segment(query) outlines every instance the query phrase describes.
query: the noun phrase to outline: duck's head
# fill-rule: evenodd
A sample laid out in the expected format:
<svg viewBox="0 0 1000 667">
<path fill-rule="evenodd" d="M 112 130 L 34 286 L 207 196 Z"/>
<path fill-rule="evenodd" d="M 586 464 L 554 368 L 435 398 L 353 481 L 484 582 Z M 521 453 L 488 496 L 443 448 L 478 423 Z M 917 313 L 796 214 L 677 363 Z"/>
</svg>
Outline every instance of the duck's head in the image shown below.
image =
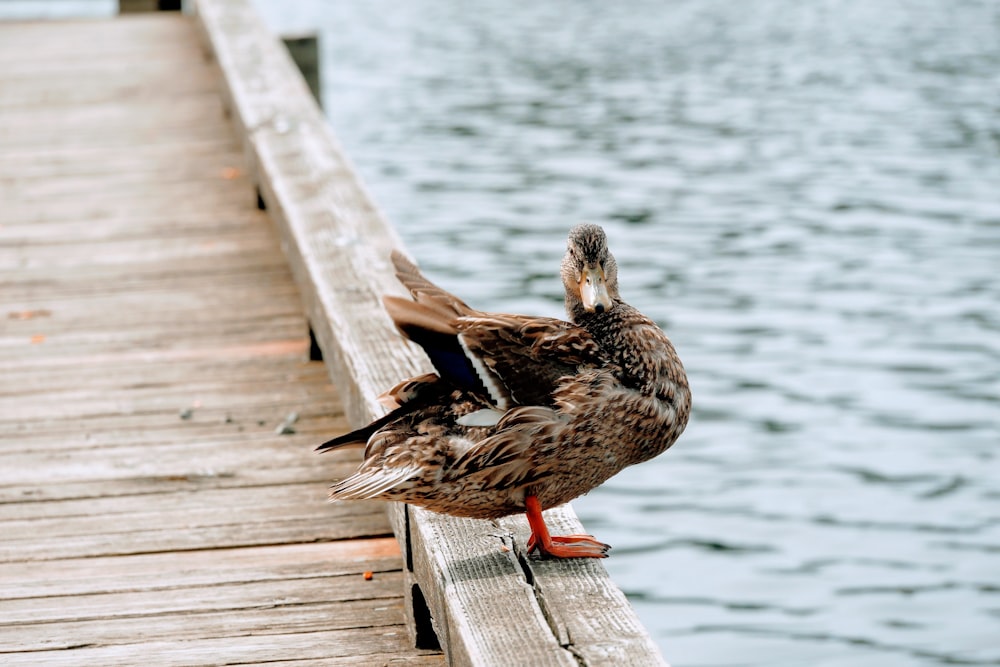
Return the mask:
<svg viewBox="0 0 1000 667">
<path fill-rule="evenodd" d="M 613 256 L 608 249 L 605 232 L 600 226 L 592 224 L 579 224 L 569 231 L 567 250 L 561 265 L 561 274 L 565 289 L 567 314 L 574 320 L 584 313 L 602 313 L 610 309 L 619 298 L 617 276 L 617 266 Z"/>
</svg>

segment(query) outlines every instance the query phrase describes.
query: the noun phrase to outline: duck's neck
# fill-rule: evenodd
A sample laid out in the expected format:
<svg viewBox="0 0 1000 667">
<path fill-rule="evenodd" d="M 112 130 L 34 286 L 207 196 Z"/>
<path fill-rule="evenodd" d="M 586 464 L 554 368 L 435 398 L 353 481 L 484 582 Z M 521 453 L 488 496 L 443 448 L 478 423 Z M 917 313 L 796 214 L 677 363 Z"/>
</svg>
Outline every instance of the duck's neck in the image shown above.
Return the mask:
<svg viewBox="0 0 1000 667">
<path fill-rule="evenodd" d="M 570 321 L 589 330 L 596 326 L 599 327 L 604 323 L 608 323 L 616 319 L 615 313 L 625 304 L 618 300 L 614 300 L 612 307 L 601 313 L 591 312 L 587 312 L 580 301 L 571 302 L 567 301 L 566 306 L 567 314 Z"/>
<path fill-rule="evenodd" d="M 577 325 L 585 328 L 593 334 L 597 330 L 605 329 L 620 319 L 625 311 L 631 308 L 621 300 L 615 299 L 610 308 L 600 313 L 586 311 L 581 303 L 567 304 L 567 314 L 572 322 Z"/>
<path fill-rule="evenodd" d="M 636 309 L 618 299 L 610 309 L 601 314 L 584 312 L 574 317 L 574 323 L 586 329 L 609 354 L 620 370 L 620 378 L 623 384 L 644 393 L 663 398 L 687 391 L 687 381 L 680 361 L 670 341 L 655 323 Z"/>
</svg>

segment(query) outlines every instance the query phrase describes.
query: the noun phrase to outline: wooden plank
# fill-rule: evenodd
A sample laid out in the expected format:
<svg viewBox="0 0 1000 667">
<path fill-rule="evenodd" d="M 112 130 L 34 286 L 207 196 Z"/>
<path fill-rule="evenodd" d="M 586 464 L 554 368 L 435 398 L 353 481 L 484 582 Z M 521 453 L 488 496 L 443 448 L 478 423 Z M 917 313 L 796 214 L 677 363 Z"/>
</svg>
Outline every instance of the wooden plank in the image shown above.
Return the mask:
<svg viewBox="0 0 1000 667">
<path fill-rule="evenodd" d="M 147 234 L 156 237 L 171 235 L 182 236 L 196 241 L 209 240 L 217 232 L 229 233 L 246 227 L 247 217 L 231 212 L 210 211 L 200 210 L 181 217 L 171 212 L 148 212 L 138 217 L 104 216 L 97 219 L 81 220 L 77 218 L 30 223 L 6 219 L 0 232 L 0 247 L 16 248 L 31 244 L 47 246 L 71 246 L 74 240 L 90 242 L 102 239 L 119 240 L 142 238 Z"/>
<path fill-rule="evenodd" d="M 28 146 L 37 146 L 41 147 L 56 146 L 63 149 L 82 149 L 97 147 L 106 150 L 117 149 L 123 151 L 131 150 L 137 145 L 155 144 L 163 142 L 163 135 L 157 132 L 157 123 L 153 122 L 145 126 L 130 126 L 114 132 L 109 126 L 89 128 L 84 119 L 74 119 L 74 122 L 63 122 L 67 129 L 46 126 L 43 130 L 17 133 L 15 125 L 0 137 L 0 149 L 18 151 Z M 202 122 L 178 125 L 175 135 L 177 141 L 207 141 L 229 129 L 228 122 L 219 111 L 202 108 Z M 137 114 L 142 113 L 141 106 L 159 105 L 162 116 L 163 97 L 152 96 L 146 105 L 133 105 Z M 196 107 L 204 95 L 200 94 L 191 102 Z M 0 108 L 0 118 L 11 115 Z M 206 86 L 212 81 L 206 77 Z"/>
<path fill-rule="evenodd" d="M 13 147 L 20 145 L 54 144 L 65 145 L 65 141 L 71 138 L 86 143 L 73 145 L 99 144 L 123 135 L 130 138 L 165 132 L 181 138 L 197 124 L 204 126 L 207 122 L 216 118 L 223 124 L 221 101 L 211 91 L 201 95 L 183 96 L 173 101 L 168 112 L 163 108 L 162 97 L 142 98 L 133 101 L 111 100 L 80 106 L 68 114 L 64 108 L 48 106 L 37 108 L 21 105 L 0 111 L 0 144 Z M 199 75 L 209 83 L 215 78 L 210 72 L 203 72 Z M 59 84 L 72 87 L 73 83 L 71 77 Z M 204 161 L 198 161 L 190 165 L 199 167 Z M 70 132 L 81 136 L 68 137 Z"/>
<path fill-rule="evenodd" d="M 186 18 L 178 16 L 125 20 L 116 28 L 108 28 L 109 21 L 51 22 L 43 24 L 46 38 L 31 39 L 40 28 L 31 23 L 0 23 L 0 86 L 5 92 L 0 98 L 0 110 L 31 106 L 39 110 L 66 109 L 89 103 L 114 102 L 130 104 L 146 99 L 169 96 L 176 100 L 192 93 L 214 93 L 216 88 L 214 73 L 204 62 Z M 79 58 L 80 53 L 88 53 L 88 58 Z"/>
<path fill-rule="evenodd" d="M 229 105 L 245 138 L 248 160 L 271 216 L 276 219 L 315 334 L 334 378 L 345 379 L 345 411 L 353 424 L 359 425 L 382 413 L 374 396 L 401 379 L 429 369 L 427 362 L 398 338 L 380 305 L 380 295 L 400 291 L 387 260 L 391 248 L 401 247 L 397 237 L 368 198 L 290 60 L 256 18 L 246 0 L 201 0 L 196 4 L 200 23 L 225 77 Z M 394 506 L 391 512 L 393 525 L 432 613 L 434 626 L 452 664 L 608 664 L 609 655 L 622 664 L 661 665 L 664 661 L 621 593 L 609 581 L 604 568 L 596 562 L 581 568 L 560 563 L 538 566 L 532 559 L 511 556 L 510 535 L 519 524 L 503 529 L 492 523 L 457 520 Z M 571 509 L 565 507 L 549 512 L 551 522 L 572 532 L 584 532 Z M 588 612 L 576 620 L 573 599 L 585 600 Z M 559 597 L 554 593 L 572 577 L 572 594 Z M 565 605 L 565 613 L 550 615 L 551 605 Z"/>
<path fill-rule="evenodd" d="M 283 632 L 292 627 L 297 633 L 313 633 L 334 630 L 357 629 L 360 622 L 362 628 L 405 633 L 398 620 L 402 616 L 401 601 L 390 592 L 379 607 L 372 605 L 370 599 L 303 602 L 293 599 L 278 605 L 267 605 L 260 609 L 246 608 L 239 610 L 241 621 L 239 629 L 233 629 L 231 608 L 220 611 L 171 613 L 157 612 L 154 623 L 147 616 L 118 618 L 109 623 L 108 618 L 33 623 L 18 629 L 19 641 L 24 651 L 46 651 L 65 650 L 79 645 L 83 636 L 90 644 L 123 645 L 134 643 L 137 636 L 146 641 L 184 642 L 206 638 L 236 638 L 249 634 L 264 636 Z M 394 579 L 389 582 L 390 588 L 398 586 L 398 581 Z M 317 586 L 311 581 L 311 589 Z"/>
<path fill-rule="evenodd" d="M 13 202 L 3 212 L 3 221 L 34 224 L 56 220 L 77 220 L 86 219 L 98 221 L 110 218 L 131 219 L 140 223 L 148 216 L 159 217 L 164 210 L 171 210 L 179 217 L 211 210 L 222 211 L 245 205 L 249 198 L 248 194 L 241 186 L 197 189 L 188 184 L 163 188 L 138 189 L 122 193 L 114 199 L 84 198 L 69 196 L 46 199 L 34 199 L 29 203 Z"/>
<path fill-rule="evenodd" d="M 326 665 L 355 667 L 359 664 L 394 664 L 396 654 L 406 651 L 406 629 L 399 625 L 396 629 L 388 627 L 379 632 L 372 632 L 371 628 L 306 632 L 295 631 L 283 633 L 202 638 L 182 641 L 141 641 L 129 644 L 114 644 L 106 646 L 91 646 L 84 640 L 71 651 L 64 650 L 2 654 L 5 665 L 12 667 L 77 667 L 84 664 L 89 665 L 133 667 L 137 664 L 153 664 L 165 667 L 188 667 L 202 665 L 270 663 L 293 655 L 304 659 L 319 660 Z M 429 664 L 442 664 L 438 658 L 429 660 Z"/>
<path fill-rule="evenodd" d="M 95 392 L 110 392 L 158 387 L 185 397 L 177 409 L 199 407 L 187 417 L 191 425 L 202 422 L 201 406 L 192 406 L 191 401 L 203 391 L 213 393 L 214 388 L 241 387 L 248 384 L 252 385 L 279 382 L 310 384 L 314 383 L 323 388 L 330 383 L 326 373 L 317 374 L 317 364 L 307 362 L 302 356 L 307 351 L 301 338 L 281 354 L 261 355 L 252 366 L 229 361 L 210 359 L 192 361 L 183 369 L 192 379 L 189 392 L 173 389 L 181 371 L 168 360 L 157 362 L 149 360 L 142 379 L 138 380 L 128 372 L 130 365 L 127 361 L 115 359 L 99 364 L 101 372 L 94 371 L 86 374 L 79 373 L 74 369 L 51 367 L 10 369 L 5 375 L 6 380 L 0 387 L 0 396 L 20 394 L 43 393 L 86 387 Z M 152 441 L 143 433 L 130 434 L 128 443 L 148 443 Z M 307 419 L 310 415 L 310 411 L 299 416 Z M 327 415 L 337 418 L 339 411 Z M 218 373 L 225 373 L 225 379 L 220 379 Z M 17 451 L 29 451 L 20 445 Z"/>
<path fill-rule="evenodd" d="M 268 340 L 253 340 L 223 343 L 214 340 L 202 346 L 192 342 L 180 347 L 163 346 L 152 348 L 137 349 L 133 348 L 117 349 L 102 347 L 72 349 L 63 353 L 33 358 L 8 358 L 4 360 L 5 366 L 12 368 L 36 368 L 70 367 L 76 365 L 92 365 L 114 360 L 136 362 L 200 361 L 220 357 L 235 360 L 252 358 L 256 355 L 294 355 L 300 352 L 308 352 L 310 342 L 304 339 Z"/>
<path fill-rule="evenodd" d="M 250 427 L 240 430 L 240 425 L 232 425 L 230 438 L 195 438 L 191 444 L 180 442 L 151 447 L 152 454 L 163 457 L 164 465 L 159 467 L 138 448 L 81 448 L 63 453 L 58 450 L 58 436 L 51 435 L 50 451 L 25 453 L 4 453 L 1 460 L 8 466 L 50 465 L 53 474 L 65 475 L 57 485 L 48 485 L 45 473 L 32 471 L 18 480 L 17 468 L 6 469 L 0 489 L 0 503 L 25 503 L 38 499 L 50 503 L 58 500 L 137 495 L 191 490 L 208 484 L 219 489 L 302 482 L 321 483 L 312 500 L 326 499 L 322 492 L 324 476 L 336 472 L 345 473 L 346 460 L 357 463 L 354 457 L 332 459 L 319 469 L 305 458 L 315 433 L 310 432 L 290 436 L 274 436 L 274 431 L 283 419 L 275 412 L 272 419 L 258 428 L 283 441 L 273 445 Z M 212 455 L 212 447 L 236 448 L 244 443 L 249 451 L 241 455 Z M 318 421 L 315 429 L 336 427 L 336 420 Z M 191 456 L 197 456 L 198 467 L 192 466 Z M 99 437 L 94 437 L 94 445 L 100 444 Z"/>
<path fill-rule="evenodd" d="M 140 239 L 115 240 L 105 239 L 99 242 L 80 241 L 77 246 L 81 252 L 69 252 L 60 244 L 52 246 L 36 245 L 32 248 L 30 265 L 24 266 L 24 253 L 14 251 L 0 259 L 0 276 L 7 273 L 25 277 L 25 282 L 46 280 L 53 280 L 53 272 L 63 269 L 74 269 L 73 280 L 79 277 L 99 283 L 117 286 L 116 279 L 139 273 L 182 280 L 189 278 L 191 270 L 208 271 L 218 276 L 221 268 L 238 267 L 248 274 L 256 265 L 270 263 L 271 267 L 279 267 L 281 258 L 273 246 L 273 239 L 262 237 L 245 237 L 237 232 L 231 235 L 219 233 L 210 241 L 194 242 L 189 238 L 171 236 Z M 150 259 L 172 256 L 171 264 L 153 263 Z M 86 261 L 90 250 L 100 254 L 99 260 Z M 171 271 L 165 276 L 161 273 L 166 265 Z"/>
<path fill-rule="evenodd" d="M 13 368 L 7 371 L 4 384 L 0 384 L 0 396 L 66 390 L 85 387 L 95 391 L 138 390 L 157 387 L 183 395 L 184 391 L 176 388 L 176 381 L 183 371 L 191 376 L 189 398 L 203 391 L 213 392 L 213 388 L 237 387 L 274 382 L 313 384 L 323 387 L 331 383 L 323 368 L 303 358 L 308 351 L 302 337 L 295 337 L 283 346 L 272 341 L 271 350 L 261 349 L 253 365 L 243 364 L 231 359 L 194 359 L 179 370 L 170 358 L 158 360 L 147 359 L 143 378 L 139 381 L 129 371 L 131 364 L 128 359 L 110 358 L 91 365 L 90 372 L 80 373 L 63 367 Z M 188 417 L 192 423 L 198 423 L 200 414 L 197 410 Z M 132 434 L 137 437 L 142 441 L 142 434 Z M 297 323 L 301 335 L 301 319 Z"/>
<path fill-rule="evenodd" d="M 238 423 L 227 424 L 227 437 L 203 438 L 142 446 L 104 449 L 97 458 L 92 447 L 53 449 L 25 453 L 5 451 L 0 455 L 4 467 L 0 472 L 0 486 L 16 486 L 41 485 L 54 475 L 65 483 L 99 480 L 105 483 L 143 478 L 182 476 L 190 473 L 190 462 L 196 455 L 201 475 L 242 475 L 244 470 L 254 470 L 253 481 L 257 484 L 277 483 L 268 480 L 267 475 L 283 471 L 282 480 L 287 479 L 291 468 L 299 468 L 300 474 L 309 469 L 316 470 L 315 466 L 303 467 L 303 455 L 311 450 L 313 434 L 275 435 L 274 421 L 258 426 L 259 420 L 252 425 L 248 424 L 241 431 Z M 324 428 L 337 428 L 341 420 L 323 420 Z M 323 487 L 320 486 L 311 497 L 323 499 Z M 285 417 L 279 411 L 271 415 L 272 419 Z"/>
<path fill-rule="evenodd" d="M 5 562 L 132 554 L 273 544 L 284 540 L 294 542 L 322 542 L 360 537 L 380 537 L 390 532 L 382 506 L 363 503 L 351 508 L 329 507 L 323 505 L 322 484 L 312 483 L 307 493 L 298 493 L 301 503 L 291 504 L 281 498 L 281 491 L 298 490 L 295 486 L 239 487 L 214 493 L 203 490 L 200 495 L 234 499 L 255 499 L 257 502 L 238 502 L 231 510 L 225 505 L 207 507 L 202 505 L 184 510 L 165 509 L 159 503 L 173 499 L 164 495 L 122 499 L 134 501 L 135 507 L 131 513 L 117 512 L 112 526 L 109 517 L 56 517 L 35 519 L 25 518 L 0 522 L 0 526 L 11 532 L 0 552 L 0 561 Z"/>
<path fill-rule="evenodd" d="M 51 597 L 56 595 L 77 596 L 119 592 L 152 591 L 168 588 L 210 586 L 226 583 L 304 578 L 330 577 L 362 572 L 365 568 L 377 573 L 399 570 L 401 555 L 397 541 L 390 537 L 324 543 L 288 544 L 182 552 L 162 552 L 138 555 L 63 559 L 58 561 L 9 563 L 0 569 L 0 583 L 6 599 Z"/>
<path fill-rule="evenodd" d="M 165 336 L 161 330 L 151 329 L 108 336 L 100 332 L 75 332 L 58 334 L 39 340 L 34 336 L 45 336 L 42 329 L 29 337 L 2 338 L 1 351 L 9 346 L 9 354 L 3 353 L 4 364 L 13 368 L 89 365 L 117 355 L 127 355 L 135 359 L 152 358 L 168 358 L 185 359 L 210 358 L 216 355 L 243 356 L 254 350 L 266 351 L 271 348 L 283 351 L 291 346 L 297 349 L 309 349 L 309 340 L 265 341 L 258 326 L 246 322 L 230 324 L 222 323 L 217 330 L 218 335 L 211 336 L 195 331 L 188 335 Z M 274 334 L 301 335 L 303 328 L 301 322 L 292 322 L 286 327 L 276 322 Z M 69 406 L 67 416 L 75 414 Z"/>
<path fill-rule="evenodd" d="M 213 91 L 215 84 L 210 76 L 177 76 L 177 62 L 165 61 L 138 71 L 119 66 L 112 86 L 102 86 L 106 77 L 105 73 L 82 74 L 76 78 L 75 85 L 63 78 L 63 74 L 42 74 L 34 76 L 9 77 L 0 82 L 4 89 L 4 95 L 0 97 L 0 109 L 16 106 L 58 106 L 71 107 L 76 105 L 105 102 L 132 96 L 138 99 L 144 99 L 167 96 L 178 97 L 201 94 Z"/>
<path fill-rule="evenodd" d="M 304 605 L 331 601 L 331 592 L 336 590 L 342 600 L 398 599 L 402 574 L 396 571 L 382 573 L 368 581 L 354 573 L 328 578 L 324 577 L 252 581 L 216 584 L 211 587 L 212 595 L 192 598 L 195 588 L 179 587 L 164 589 L 91 594 L 83 596 L 61 596 L 0 600 L 0 618 L 4 619 L 0 627 L 77 620 L 112 620 L 124 617 L 144 616 L 149 617 L 175 614 L 250 609 L 275 605 Z M 281 624 L 276 615 L 271 621 Z"/>
<path fill-rule="evenodd" d="M 468 665 L 492 664 L 501 665 L 521 664 L 575 666 L 580 664 L 552 632 L 512 548 L 510 537 L 487 522 L 445 517 L 412 506 L 409 510 L 409 548 L 412 559 L 412 570 L 433 615 L 432 622 L 441 645 L 447 648 L 451 664 Z M 489 625 L 479 626 L 483 607 L 489 607 L 492 614 Z"/>
<path fill-rule="evenodd" d="M 657 645 L 634 613 L 624 594 L 609 578 L 603 565 L 595 560 L 548 561 L 531 558 L 524 549 L 531 531 L 524 516 L 503 518 L 497 523 L 509 532 L 519 561 L 530 574 L 532 586 L 542 605 L 548 624 L 561 645 L 569 649 L 582 665 L 655 665 L 663 662 Z M 543 514 L 553 534 L 577 534 L 585 532 L 576 517 L 550 510 Z"/>
<path fill-rule="evenodd" d="M 117 148 L 99 145 L 73 148 L 64 143 L 52 161 L 33 162 L 19 171 L 10 167 L 9 173 L 0 173 L 0 186 L 11 201 L 34 202 L 41 198 L 55 197 L 66 199 L 93 196 L 94 187 L 112 186 L 117 193 L 123 190 L 152 191 L 162 183 L 173 183 L 180 187 L 197 183 L 238 179 L 241 157 L 231 153 L 222 153 L 208 141 L 205 150 L 213 150 L 216 155 L 192 165 L 172 161 L 172 155 L 182 146 L 200 146 L 199 141 L 182 141 L 181 146 L 143 141 L 143 152 L 137 153 L 134 149 L 137 141 Z M 2 147 L 11 160 L 18 160 L 19 148 Z M 150 159 L 153 150 L 160 150 L 163 154 Z M 15 216 L 6 214 L 12 224 L 18 221 Z M 244 181 L 236 184 L 232 189 L 246 185 Z M 52 179 L 63 179 L 60 183 L 48 182 Z M 40 150 L 45 150 L 41 144 L 34 144 Z M 32 164 L 36 165 L 37 172 L 32 173 Z M 89 161 L 100 161 L 100 166 Z"/>
<path fill-rule="evenodd" d="M 36 145 L 16 147 L 7 146 L 4 150 L 7 160 L 0 164 L 0 178 L 15 180 L 43 179 L 67 175 L 117 175 L 124 172 L 145 173 L 174 173 L 179 169 L 201 168 L 201 159 L 210 160 L 217 159 L 227 161 L 226 166 L 240 166 L 243 155 L 233 150 L 233 139 L 228 134 L 197 139 L 187 138 L 153 144 L 145 142 L 141 152 L 129 150 L 109 151 L 100 145 L 68 146 L 61 144 Z M 227 163 L 234 158 L 235 163 Z"/>
<path fill-rule="evenodd" d="M 167 57 L 172 55 L 182 58 L 193 49 L 194 39 L 189 19 L 179 16 L 159 16 L 155 17 L 130 17 L 114 21 L 90 20 L 13 21 L 0 23 L 0 72 L 22 63 L 27 68 L 32 61 L 38 67 L 46 67 L 59 70 L 62 66 L 85 65 L 78 56 L 87 53 L 87 62 L 110 58 L 122 63 L 123 56 L 140 54 L 145 57 L 157 54 Z"/>
</svg>

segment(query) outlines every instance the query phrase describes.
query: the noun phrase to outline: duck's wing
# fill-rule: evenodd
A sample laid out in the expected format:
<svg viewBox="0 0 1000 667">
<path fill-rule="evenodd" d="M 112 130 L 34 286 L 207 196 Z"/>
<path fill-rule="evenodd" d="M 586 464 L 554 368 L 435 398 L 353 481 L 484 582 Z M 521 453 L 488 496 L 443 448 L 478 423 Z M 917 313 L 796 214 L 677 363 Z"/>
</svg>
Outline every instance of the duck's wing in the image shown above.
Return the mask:
<svg viewBox="0 0 1000 667">
<path fill-rule="evenodd" d="M 455 324 L 461 345 L 494 404 L 505 410 L 515 406 L 552 405 L 552 395 L 561 379 L 579 373 L 582 369 L 606 366 L 609 362 L 606 353 L 586 330 L 571 323 L 556 319 L 500 314 L 482 314 L 477 316 L 459 318 Z"/>
<path fill-rule="evenodd" d="M 497 424 L 492 434 L 476 443 L 455 460 L 448 472 L 449 477 L 473 481 L 473 486 L 484 489 L 515 489 L 529 486 L 548 474 L 547 457 L 539 456 L 541 443 L 551 443 L 557 440 L 557 432 L 565 428 L 566 423 L 554 408 L 542 406 L 520 406 L 508 411 Z"/>
<path fill-rule="evenodd" d="M 585 329 L 558 319 L 477 312 L 457 317 L 447 304 L 421 302 L 386 296 L 385 306 L 400 332 L 423 348 L 441 377 L 458 388 L 482 396 L 503 411 L 517 405 L 551 404 L 550 395 L 560 378 L 577 372 L 582 367 L 602 366 L 608 363 L 607 354 Z"/>
<path fill-rule="evenodd" d="M 390 296 L 383 299 L 386 308 L 400 332 L 425 350 L 441 377 L 459 388 L 486 397 L 495 405 L 504 410 L 516 405 L 551 404 L 551 395 L 559 378 L 577 372 L 579 368 L 605 365 L 608 361 L 605 353 L 586 330 L 574 324 L 553 318 L 487 313 L 473 309 L 460 299 L 429 281 L 414 263 L 395 250 L 391 256 L 397 277 L 413 297 L 413 301 Z"/>
</svg>

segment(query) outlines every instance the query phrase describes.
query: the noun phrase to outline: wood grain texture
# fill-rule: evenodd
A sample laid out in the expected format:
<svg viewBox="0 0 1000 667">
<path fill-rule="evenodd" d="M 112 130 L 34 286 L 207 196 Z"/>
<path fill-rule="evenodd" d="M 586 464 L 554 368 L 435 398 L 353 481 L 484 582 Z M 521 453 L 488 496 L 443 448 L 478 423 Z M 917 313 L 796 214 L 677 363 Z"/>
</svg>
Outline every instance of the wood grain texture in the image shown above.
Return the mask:
<svg viewBox="0 0 1000 667">
<path fill-rule="evenodd" d="M 206 44 L 218 62 L 226 83 L 225 102 L 244 138 L 247 172 L 254 179 L 277 226 L 313 329 L 333 377 L 339 384 L 351 425 L 360 426 L 382 412 L 374 397 L 401 379 L 431 369 L 423 354 L 399 339 L 381 305 L 381 295 L 401 292 L 388 261 L 390 249 L 401 247 L 398 237 L 368 196 L 286 52 L 255 16 L 247 0 L 199 0 L 196 5 Z M 390 519 L 412 570 L 412 577 L 426 598 L 438 637 L 453 665 L 663 665 L 663 659 L 620 591 L 610 582 L 601 564 L 537 563 L 515 550 L 513 535 L 523 544 L 522 524 L 458 520 L 396 505 L 390 508 Z M 548 518 L 562 532 L 584 532 L 570 507 L 549 511 Z"/>
<path fill-rule="evenodd" d="M 244 169 L 243 147 L 221 105 L 219 69 L 204 57 L 193 18 L 163 14 L 110 20 L 0 25 L 0 373 L 0 665 L 207 665 L 277 661 L 334 665 L 377 664 L 430 665 L 443 663 L 441 652 L 413 650 L 405 626 L 403 559 L 381 504 L 331 505 L 326 500 L 327 482 L 357 466 L 357 451 L 320 458 L 312 448 L 330 433 L 348 427 L 339 398 L 322 362 L 309 362 L 309 328 L 280 241 L 268 216 L 256 209 L 256 188 Z M 278 435 L 275 428 L 295 412 L 294 433 Z"/>
</svg>

